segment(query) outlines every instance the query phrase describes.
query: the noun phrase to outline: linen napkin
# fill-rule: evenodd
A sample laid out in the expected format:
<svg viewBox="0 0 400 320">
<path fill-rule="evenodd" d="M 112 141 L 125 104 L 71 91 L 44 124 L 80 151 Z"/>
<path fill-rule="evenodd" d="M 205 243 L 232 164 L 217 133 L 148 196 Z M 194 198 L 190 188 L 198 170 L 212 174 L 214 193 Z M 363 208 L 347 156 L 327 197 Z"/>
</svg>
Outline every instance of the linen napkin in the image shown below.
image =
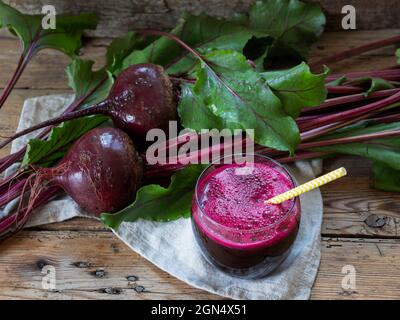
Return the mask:
<svg viewBox="0 0 400 320">
<path fill-rule="evenodd" d="M 316 276 L 320 260 L 320 234 L 323 208 L 321 195 L 319 190 L 314 190 L 301 196 L 302 215 L 298 236 L 288 257 L 273 273 L 262 279 L 251 280 L 232 277 L 214 268 L 203 258 L 196 243 L 192 232 L 190 219 L 181 219 L 171 222 L 165 223 L 142 220 L 122 223 L 119 229 L 113 231 L 118 237 L 132 249 L 163 270 L 192 286 L 226 297 L 237 299 L 308 299 Z M 38 97 L 26 100 L 23 107 L 18 130 L 23 129 L 61 113 L 69 104 L 73 100 L 73 96 L 67 94 Z M 66 194 L 61 196 L 35 211 L 27 225 L 32 226 L 62 221 L 78 216 L 87 216 Z M 288 167 L 300 185 L 320 174 L 322 162 L 318 161 L 299 161 Z M 17 151 L 32 135 L 13 141 L 12 152 Z M 15 207 L 15 203 L 5 208 L 3 215 L 8 213 Z"/>
</svg>

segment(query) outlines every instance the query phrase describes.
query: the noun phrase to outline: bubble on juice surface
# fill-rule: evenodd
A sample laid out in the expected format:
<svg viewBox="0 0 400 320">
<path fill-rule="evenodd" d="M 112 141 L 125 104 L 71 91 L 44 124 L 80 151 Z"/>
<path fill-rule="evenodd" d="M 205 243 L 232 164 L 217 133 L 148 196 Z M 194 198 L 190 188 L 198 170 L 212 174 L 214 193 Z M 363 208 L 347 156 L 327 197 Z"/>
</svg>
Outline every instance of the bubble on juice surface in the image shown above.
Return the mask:
<svg viewBox="0 0 400 320">
<path fill-rule="evenodd" d="M 252 174 L 246 175 L 236 175 L 237 165 L 229 165 L 221 166 L 211 173 L 205 183 L 206 184 L 201 201 L 201 206 L 204 212 L 213 220 L 222 225 L 240 230 L 248 230 L 260 228 L 273 224 L 283 216 L 291 206 L 292 202 L 288 201 L 281 205 L 276 205 L 266 204 L 265 200 L 275 195 L 283 192 L 293 187 L 291 180 L 286 174 L 267 164 L 260 164 L 256 163 L 252 168 Z"/>
</svg>

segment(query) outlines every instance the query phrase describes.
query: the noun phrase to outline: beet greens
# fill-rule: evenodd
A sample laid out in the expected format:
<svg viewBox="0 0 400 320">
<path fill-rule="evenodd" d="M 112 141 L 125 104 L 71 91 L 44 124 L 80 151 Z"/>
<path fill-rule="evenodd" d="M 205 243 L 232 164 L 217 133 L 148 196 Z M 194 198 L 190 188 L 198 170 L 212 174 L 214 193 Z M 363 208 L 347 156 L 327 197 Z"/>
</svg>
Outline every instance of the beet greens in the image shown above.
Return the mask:
<svg viewBox="0 0 400 320">
<path fill-rule="evenodd" d="M 0 28 L 7 27 L 11 33 L 20 38 L 22 50 L 17 67 L 14 73 L 3 92 L 0 98 L 0 108 L 2 107 L 21 75 L 32 58 L 41 50 L 47 48 L 51 48 L 62 52 L 72 57 L 76 55 L 81 46 L 81 37 L 84 29 L 94 29 L 97 24 L 97 18 L 94 14 L 68 15 L 57 15 L 56 25 L 56 29 L 43 29 L 42 24 L 42 15 L 25 15 L 0 1 Z"/>
<path fill-rule="evenodd" d="M 127 136 L 117 129 L 97 129 L 84 133 L 106 121 L 104 115 L 111 118 L 115 126 L 129 134 L 138 148 L 145 149 L 145 134 L 152 128 L 167 128 L 168 121 L 179 119 L 182 127 L 197 131 L 204 129 L 255 129 L 256 152 L 272 157 L 283 163 L 303 159 L 321 158 L 338 154 L 354 154 L 374 160 L 374 172 L 390 178 L 376 180 L 375 186 L 387 190 L 397 191 L 400 174 L 400 117 L 397 108 L 400 104 L 400 68 L 395 67 L 385 70 L 375 70 L 328 75 L 327 68 L 320 74 L 313 74 L 305 61 L 276 71 L 276 58 L 289 57 L 302 61 L 306 59 L 311 45 L 322 32 L 326 19 L 318 6 L 298 1 L 265 0 L 256 2 L 246 13 L 231 19 L 215 19 L 204 14 L 197 16 L 185 14 L 171 33 L 149 30 L 128 34 L 112 43 L 106 54 L 106 67 L 93 73 L 91 61 L 73 59 L 68 71 L 70 85 L 76 94 L 75 100 L 60 117 L 45 122 L 3 141 L 1 147 L 17 137 L 40 128 L 46 128 L 37 139 L 29 141 L 28 148 L 0 160 L 0 171 L 23 158 L 23 167 L 0 182 L 0 207 L 25 194 L 30 194 L 30 202 L 22 203 L 16 213 L 0 219 L 0 233 L 21 229 L 32 210 L 43 204 L 63 189 L 72 196 L 81 207 L 97 215 L 101 213 L 103 222 L 110 227 L 117 228 L 122 221 L 133 221 L 139 218 L 166 221 L 188 215 L 192 190 L 202 166 L 190 166 L 178 161 L 152 165 L 148 164 L 142 153 L 143 166 Z M 324 64 L 331 64 L 364 52 L 399 43 L 399 36 L 366 44 L 310 63 L 312 70 L 321 70 Z M 121 153 L 99 147 L 100 132 L 119 136 L 121 149 L 130 149 Z M 172 176 L 171 183 L 167 188 L 152 184 L 139 188 L 143 169 L 144 181 Z M 167 152 L 174 147 L 178 147 L 197 135 L 195 131 L 170 141 L 164 147 Z M 195 160 L 212 153 L 210 147 L 187 154 L 188 159 Z M 103 177 L 91 185 L 87 182 L 98 174 Z M 45 141 L 51 127 L 64 121 L 64 124 L 54 129 Z M 87 194 L 95 194 L 97 201 L 89 201 Z M 65 138 L 74 126 L 76 133 Z M 223 151 L 223 144 L 212 147 Z M 74 178 L 80 175 L 84 178 L 78 182 Z M 31 188 L 32 179 L 38 182 Z M 66 152 L 65 158 L 55 165 Z M 52 181 L 44 186 L 43 181 Z M 118 167 L 110 172 L 106 169 Z M 104 184 L 111 177 L 110 183 Z"/>
</svg>

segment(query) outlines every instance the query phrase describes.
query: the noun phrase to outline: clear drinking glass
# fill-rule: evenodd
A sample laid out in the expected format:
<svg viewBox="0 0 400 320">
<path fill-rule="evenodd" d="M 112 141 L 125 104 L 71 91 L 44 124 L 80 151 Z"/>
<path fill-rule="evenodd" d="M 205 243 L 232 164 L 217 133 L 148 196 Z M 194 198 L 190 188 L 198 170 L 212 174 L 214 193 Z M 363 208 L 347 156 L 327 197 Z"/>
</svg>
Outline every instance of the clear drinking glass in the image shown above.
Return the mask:
<svg viewBox="0 0 400 320">
<path fill-rule="evenodd" d="M 236 164 L 226 164 L 225 157 L 209 165 L 198 178 L 192 204 L 192 224 L 195 237 L 204 257 L 212 264 L 218 268 L 232 275 L 247 278 L 256 278 L 265 276 L 279 266 L 287 256 L 297 236 L 300 221 L 301 211 L 300 202 L 298 198 L 286 201 L 285 208 L 280 210 L 281 215 L 273 223 L 259 227 L 244 228 L 228 226 L 217 221 L 210 212 L 205 212 L 205 196 L 208 186 L 208 181 L 214 172 L 224 170 L 224 166 L 236 166 Z M 253 155 L 254 165 L 261 164 L 268 167 L 271 175 L 277 175 L 285 179 L 285 183 L 291 188 L 296 186 L 295 180 L 292 176 L 282 165 L 267 157 L 259 155 Z M 223 215 L 229 217 L 230 213 L 228 207 L 226 212 L 222 211 Z M 237 164 L 238 167 L 253 165 L 248 163 Z M 249 181 L 252 177 L 248 176 L 245 180 Z M 257 201 L 265 201 L 266 199 L 257 199 Z M 253 171 L 248 171 L 251 176 Z M 217 204 L 219 199 L 214 199 Z"/>
</svg>

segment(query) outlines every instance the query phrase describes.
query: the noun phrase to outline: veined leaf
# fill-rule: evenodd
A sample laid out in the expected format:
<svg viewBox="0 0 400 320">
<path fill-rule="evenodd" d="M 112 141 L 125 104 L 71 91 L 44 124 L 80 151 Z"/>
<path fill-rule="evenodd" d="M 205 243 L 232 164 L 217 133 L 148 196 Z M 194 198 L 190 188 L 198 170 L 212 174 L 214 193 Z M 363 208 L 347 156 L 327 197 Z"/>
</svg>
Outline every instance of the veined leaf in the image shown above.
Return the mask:
<svg viewBox="0 0 400 320">
<path fill-rule="evenodd" d="M 241 18 L 241 23 L 253 29 L 263 30 L 276 40 L 273 46 L 274 54 L 282 55 L 284 53 L 291 53 L 307 59 L 312 42 L 313 44 L 322 33 L 326 22 L 325 17 L 319 5 L 306 3 L 296 0 L 265 0 L 257 2 L 251 7 L 247 16 Z"/>
<path fill-rule="evenodd" d="M 258 51 L 257 56 L 250 55 L 250 59 L 255 60 L 256 65 L 262 67 L 264 58 L 270 55 L 296 55 L 306 59 L 311 45 L 319 36 L 323 30 L 325 22 L 325 17 L 319 6 L 315 4 L 306 4 L 297 0 L 264 0 L 255 2 L 247 14 L 237 15 L 229 19 L 214 18 L 203 14 L 197 16 L 188 14 L 183 15 L 178 24 L 171 32 L 190 46 L 205 54 L 211 50 L 234 50 L 242 53 L 247 44 L 253 40 L 247 48 L 249 52 Z M 123 69 L 133 64 L 143 62 L 150 62 L 166 66 L 169 74 L 177 74 L 188 72 L 196 61 L 177 44 L 170 40 L 162 37 L 158 39 L 142 50 L 136 50 L 126 58 L 123 64 Z"/>
<path fill-rule="evenodd" d="M 280 99 L 287 113 L 295 118 L 299 115 L 302 108 L 318 106 L 325 101 L 327 93 L 324 82 L 325 80 L 326 73 L 315 75 L 311 73 L 307 64 L 303 62 L 297 66 L 287 70 L 265 72 L 261 74 L 267 81 L 268 84 L 272 90 Z"/>
<path fill-rule="evenodd" d="M 121 68 L 124 60 L 133 50 L 139 47 L 142 43 L 142 39 L 134 32 L 128 32 L 127 34 L 119 38 L 115 38 L 107 48 L 106 57 L 106 68 L 109 72 L 113 73 L 117 70 Z"/>
<path fill-rule="evenodd" d="M 241 52 L 246 44 L 253 36 L 260 37 L 268 37 L 268 34 L 260 30 L 252 30 L 251 28 L 238 25 L 226 20 L 214 18 L 204 14 L 197 15 L 184 14 L 177 25 L 171 32 L 190 46 L 198 50 L 203 53 L 216 49 L 224 49 L 235 50 Z M 149 62 L 169 67 L 167 72 L 175 74 L 186 72 L 196 64 L 197 60 L 189 55 L 176 43 L 169 39 L 161 37 L 142 50 L 137 50 L 131 53 L 123 62 L 123 69 L 136 63 Z"/>
<path fill-rule="evenodd" d="M 81 108 L 97 103 L 107 98 L 113 82 L 112 74 L 105 69 L 94 71 L 92 70 L 94 62 L 95 61 L 76 58 L 75 57 L 66 69 L 68 79 L 68 83 L 75 93 L 75 100 L 84 99 L 83 103 L 81 104 Z"/>
<path fill-rule="evenodd" d="M 223 119 L 214 114 L 208 106 L 204 102 L 203 97 L 194 92 L 194 84 L 183 83 L 181 86 L 181 94 L 178 107 L 179 116 L 180 116 L 182 125 L 187 128 L 190 128 L 197 131 L 201 131 L 201 129 L 223 128 L 224 124 Z"/>
<path fill-rule="evenodd" d="M 185 84 L 182 93 L 191 95 L 187 97 L 182 96 L 178 106 L 178 111 L 181 118 L 182 125 L 187 128 L 198 130 L 202 129 L 199 125 L 209 129 L 215 128 L 220 129 L 255 129 L 255 141 L 259 144 L 281 150 L 287 150 L 293 153 L 299 141 L 299 132 L 296 124 L 292 117 L 286 114 L 281 102 L 258 72 L 251 67 L 244 56 L 236 51 L 224 50 L 217 50 L 205 55 L 205 59 L 196 67 L 195 76 L 197 80 L 195 84 Z M 202 113 L 202 122 L 196 122 L 199 117 L 198 113 Z"/>
<path fill-rule="evenodd" d="M 316 151 L 323 151 L 360 156 L 373 160 L 373 173 L 374 177 L 373 184 L 375 188 L 382 190 L 389 191 L 400 192 L 400 137 L 390 137 L 386 138 L 376 139 L 358 143 L 350 143 L 323 147 L 312 149 Z M 356 136 L 381 132 L 400 130 L 400 122 L 395 122 L 387 124 L 373 124 L 366 122 L 342 130 L 338 133 L 328 135 L 319 140 Z"/>
<path fill-rule="evenodd" d="M 30 164 L 37 164 L 43 167 L 47 167 L 52 165 L 58 160 L 63 157 L 70 144 L 76 140 L 88 131 L 96 127 L 105 122 L 108 118 L 101 115 L 95 115 L 97 116 L 92 116 L 80 118 L 68 121 L 53 129 L 46 140 L 34 139 L 28 140 L 27 149 L 22 162 L 22 166 Z"/>
<path fill-rule="evenodd" d="M 101 219 L 105 225 L 116 230 L 123 221 L 135 221 L 140 218 L 148 220 L 163 221 L 168 221 L 175 220 L 182 217 L 190 217 L 192 198 L 197 178 L 204 169 L 206 165 L 192 165 L 178 172 L 171 177 L 171 183 L 167 188 L 154 184 L 143 186 L 137 191 L 136 198 L 132 205 L 116 213 L 102 213 Z"/>
<path fill-rule="evenodd" d="M 45 48 L 52 48 L 63 52 L 70 56 L 74 56 L 81 45 L 81 37 L 84 29 L 95 29 L 98 19 L 94 14 L 68 15 L 56 15 L 56 29 L 42 29 L 42 15 L 26 15 L 7 5 L 0 1 L 0 27 L 7 27 L 10 31 L 21 39 L 23 46 L 23 55 L 28 54 L 31 56 L 35 53 Z"/>
<path fill-rule="evenodd" d="M 106 55 L 106 63 L 99 71 L 93 71 L 93 67 L 94 61 L 76 58 L 75 57 L 66 70 L 69 85 L 73 90 L 76 96 L 76 100 L 81 98 L 85 98 L 84 102 L 80 108 L 97 103 L 107 98 L 114 81 L 112 74 L 121 66 L 124 59 L 135 49 L 141 46 L 141 40 L 134 32 L 129 32 L 125 35 L 114 39 L 107 48 Z"/>
</svg>

